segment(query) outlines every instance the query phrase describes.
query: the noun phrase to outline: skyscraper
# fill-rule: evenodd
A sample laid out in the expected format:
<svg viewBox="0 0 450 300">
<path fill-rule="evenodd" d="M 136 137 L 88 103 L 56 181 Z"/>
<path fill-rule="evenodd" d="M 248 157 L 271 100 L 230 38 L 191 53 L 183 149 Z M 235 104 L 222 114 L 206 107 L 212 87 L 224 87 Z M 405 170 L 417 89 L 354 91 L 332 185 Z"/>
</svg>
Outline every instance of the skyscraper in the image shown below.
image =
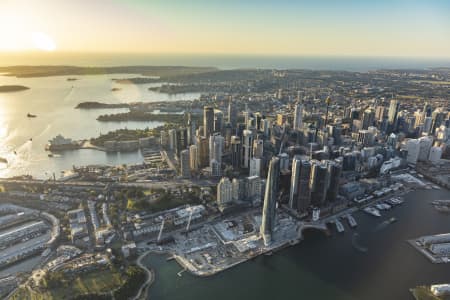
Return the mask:
<svg viewBox="0 0 450 300">
<path fill-rule="evenodd" d="M 192 145 L 189 147 L 190 165 L 191 170 L 198 170 L 199 165 L 198 160 L 198 148 L 196 145 Z"/>
<path fill-rule="evenodd" d="M 391 99 L 388 114 L 388 120 L 391 131 L 396 131 L 397 127 L 397 118 L 400 104 L 398 100 Z"/>
<path fill-rule="evenodd" d="M 238 169 L 240 167 L 241 163 L 241 150 L 242 152 L 241 146 L 241 142 L 239 137 L 237 136 L 232 136 L 231 139 L 231 163 L 234 169 Z"/>
<path fill-rule="evenodd" d="M 269 167 L 263 206 L 261 225 L 260 232 L 266 246 L 268 246 L 271 242 L 274 229 L 275 225 L 276 209 L 276 205 L 278 196 L 279 183 L 280 167 L 280 159 L 277 157 L 273 157 L 270 162 Z"/>
<path fill-rule="evenodd" d="M 311 165 L 309 160 L 302 160 L 300 170 L 299 181 L 298 186 L 297 209 L 299 213 L 303 213 L 307 211 L 307 209 L 310 205 L 311 201 L 311 190 L 309 184 L 311 172 Z"/>
<path fill-rule="evenodd" d="M 310 179 L 311 197 L 311 201 L 314 206 L 320 207 L 325 203 L 326 199 L 326 194 L 329 184 L 329 175 L 328 170 L 326 165 L 318 161 L 314 161 L 312 165 L 311 175 Z"/>
<path fill-rule="evenodd" d="M 210 136 L 209 141 L 209 153 L 210 153 L 209 157 L 210 161 L 215 160 L 220 164 L 222 163 L 222 156 L 224 144 L 224 138 L 219 134 L 215 134 Z"/>
<path fill-rule="evenodd" d="M 223 177 L 218 184 L 217 189 L 217 202 L 220 209 L 222 209 L 231 203 L 233 199 L 232 190 L 232 184 L 230 180 L 226 177 Z"/>
<path fill-rule="evenodd" d="M 181 128 L 176 130 L 176 140 L 175 151 L 177 156 L 180 157 L 180 155 L 181 151 L 186 149 L 188 146 L 188 133 L 187 135 L 188 130 L 185 128 Z"/>
<path fill-rule="evenodd" d="M 334 202 L 337 198 L 339 188 L 339 184 L 342 168 L 339 162 L 331 161 L 328 164 L 329 182 L 329 186 L 327 192 L 326 200 L 329 202 Z"/>
<path fill-rule="evenodd" d="M 236 127 L 237 119 L 237 111 L 233 103 L 232 97 L 230 95 L 228 106 L 228 121 L 231 125 L 232 128 L 234 128 Z"/>
<path fill-rule="evenodd" d="M 242 167 L 245 168 L 249 168 L 249 163 L 252 156 L 253 139 L 253 135 L 252 131 L 248 130 L 244 130 L 243 133 L 243 147 L 242 145 L 243 151 L 243 157 Z"/>
<path fill-rule="evenodd" d="M 204 108 L 203 117 L 203 126 L 204 134 L 203 134 L 207 139 L 214 131 L 214 108 L 209 106 L 205 106 Z"/>
<path fill-rule="evenodd" d="M 201 168 L 205 167 L 209 165 L 209 153 L 208 140 L 206 137 L 202 136 L 197 136 L 197 146 L 197 154 L 198 160 L 197 158 L 199 168 Z"/>
<path fill-rule="evenodd" d="M 189 178 L 191 174 L 190 171 L 190 165 L 189 150 L 182 150 L 180 154 L 180 164 L 181 176 L 185 178 Z"/>
<path fill-rule="evenodd" d="M 292 163 L 291 182 L 290 187 L 289 202 L 289 206 L 292 210 L 297 208 L 298 187 L 299 183 L 301 166 L 301 161 L 299 157 L 295 156 L 293 159 Z"/>
<path fill-rule="evenodd" d="M 223 112 L 219 110 L 215 109 L 214 112 L 214 133 L 221 133 L 223 128 L 223 122 L 224 124 L 223 117 Z"/>
<path fill-rule="evenodd" d="M 302 103 L 298 102 L 295 106 L 294 116 L 294 120 L 293 129 L 296 130 L 301 130 L 303 126 L 302 117 L 303 107 Z"/>
<path fill-rule="evenodd" d="M 249 177 L 256 176 L 260 176 L 261 172 L 261 159 L 257 158 L 251 158 L 250 160 Z"/>
</svg>

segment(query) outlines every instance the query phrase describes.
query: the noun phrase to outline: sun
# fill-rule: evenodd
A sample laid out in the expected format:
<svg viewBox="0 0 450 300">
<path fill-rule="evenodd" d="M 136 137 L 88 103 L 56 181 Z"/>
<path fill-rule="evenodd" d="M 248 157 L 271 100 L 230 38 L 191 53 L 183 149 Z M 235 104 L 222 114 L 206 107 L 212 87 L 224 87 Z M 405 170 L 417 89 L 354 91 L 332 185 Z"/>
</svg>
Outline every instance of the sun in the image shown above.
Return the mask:
<svg viewBox="0 0 450 300">
<path fill-rule="evenodd" d="M 45 51 L 53 51 L 56 49 L 56 45 L 53 39 L 48 35 L 42 32 L 33 32 L 32 37 L 35 48 Z"/>
</svg>

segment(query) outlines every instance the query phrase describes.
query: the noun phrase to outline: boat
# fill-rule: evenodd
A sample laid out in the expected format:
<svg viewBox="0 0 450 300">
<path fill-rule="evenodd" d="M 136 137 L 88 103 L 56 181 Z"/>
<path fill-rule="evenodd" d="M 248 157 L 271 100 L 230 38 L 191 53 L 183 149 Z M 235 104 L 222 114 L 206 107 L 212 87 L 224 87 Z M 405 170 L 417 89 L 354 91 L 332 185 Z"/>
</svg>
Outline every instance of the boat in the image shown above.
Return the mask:
<svg viewBox="0 0 450 300">
<path fill-rule="evenodd" d="M 395 222 L 398 220 L 394 217 L 391 217 L 388 221 L 390 224 Z"/>
<path fill-rule="evenodd" d="M 49 157 L 54 157 L 53 153 L 49 153 L 48 156 Z"/>
<path fill-rule="evenodd" d="M 339 233 L 341 233 L 345 231 L 343 224 L 338 220 L 336 218 L 335 222 L 336 228 Z"/>
<path fill-rule="evenodd" d="M 357 223 L 355 219 L 350 214 L 346 216 L 348 222 L 350 227 L 355 228 L 357 225 Z"/>
<path fill-rule="evenodd" d="M 8 160 L 6 158 L 0 157 L 0 163 L 8 164 Z"/>
<path fill-rule="evenodd" d="M 373 216 L 377 217 L 381 217 L 380 211 L 375 208 L 370 206 L 365 208 L 364 207 L 363 211 Z"/>
<path fill-rule="evenodd" d="M 28 113 L 27 116 L 29 118 L 36 118 L 37 116 L 33 114 Z"/>
</svg>

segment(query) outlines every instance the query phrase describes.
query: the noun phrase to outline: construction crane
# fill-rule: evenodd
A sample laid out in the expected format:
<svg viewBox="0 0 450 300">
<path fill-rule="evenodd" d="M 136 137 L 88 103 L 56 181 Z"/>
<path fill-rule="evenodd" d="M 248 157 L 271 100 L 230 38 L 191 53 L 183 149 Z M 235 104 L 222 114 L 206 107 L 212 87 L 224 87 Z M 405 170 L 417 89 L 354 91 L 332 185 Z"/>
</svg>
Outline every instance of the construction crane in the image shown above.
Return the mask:
<svg viewBox="0 0 450 300">
<path fill-rule="evenodd" d="M 163 219 L 160 229 L 157 240 L 157 242 L 160 242 L 163 230 L 164 229 L 165 219 Z"/>
</svg>

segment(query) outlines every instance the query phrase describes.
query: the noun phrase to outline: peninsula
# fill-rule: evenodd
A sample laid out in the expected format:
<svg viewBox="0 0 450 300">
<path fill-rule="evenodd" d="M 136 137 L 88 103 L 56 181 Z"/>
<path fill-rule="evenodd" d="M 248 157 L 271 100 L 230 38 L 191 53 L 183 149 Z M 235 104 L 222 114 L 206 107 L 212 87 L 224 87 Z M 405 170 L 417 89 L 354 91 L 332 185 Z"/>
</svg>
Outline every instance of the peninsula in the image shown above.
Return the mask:
<svg viewBox="0 0 450 300">
<path fill-rule="evenodd" d="M 14 92 L 26 90 L 30 89 L 30 88 L 25 86 L 19 85 L 1 85 L 0 88 L 0 92 Z"/>
<path fill-rule="evenodd" d="M 118 103 L 114 104 L 104 103 L 93 101 L 88 101 L 86 102 L 82 102 L 78 104 L 75 108 L 76 109 L 105 109 L 124 108 L 129 108 L 130 106 L 129 104 L 125 103 Z"/>
</svg>

